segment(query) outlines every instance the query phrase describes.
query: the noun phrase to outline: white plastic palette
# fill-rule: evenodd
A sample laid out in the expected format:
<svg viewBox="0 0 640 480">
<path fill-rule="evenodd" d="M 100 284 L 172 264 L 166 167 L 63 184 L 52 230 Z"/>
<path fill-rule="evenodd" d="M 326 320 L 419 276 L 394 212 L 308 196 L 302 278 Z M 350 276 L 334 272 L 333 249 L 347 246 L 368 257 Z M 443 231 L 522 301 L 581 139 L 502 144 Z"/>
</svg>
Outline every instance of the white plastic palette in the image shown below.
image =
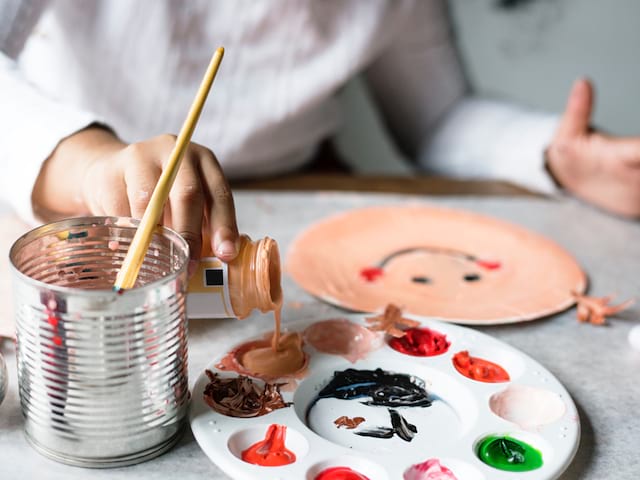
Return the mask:
<svg viewBox="0 0 640 480">
<path fill-rule="evenodd" d="M 308 374 L 293 392 L 283 392 L 284 400 L 293 402 L 292 406 L 255 418 L 238 418 L 220 415 L 204 402 L 203 391 L 209 380 L 203 371 L 194 388 L 191 409 L 191 425 L 195 438 L 208 457 L 232 478 L 240 480 L 269 479 L 313 480 L 323 469 L 338 466 L 349 467 L 373 480 L 402 479 L 403 473 L 410 466 L 434 457 L 451 470 L 458 480 L 555 479 L 567 468 L 578 448 L 580 425 L 576 408 L 567 391 L 550 372 L 525 354 L 487 335 L 468 328 L 411 317 L 420 321 L 421 325 L 447 335 L 451 345 L 446 353 L 430 357 L 412 357 L 394 350 L 386 344 L 370 353 L 365 359 L 352 363 L 340 356 L 326 354 L 304 345 L 310 357 Z M 329 383 L 334 372 L 348 369 L 371 370 L 378 368 L 395 373 L 409 374 L 424 380 L 427 390 L 434 401 L 431 407 L 398 407 L 404 419 L 417 426 L 418 432 L 410 443 L 396 436 L 385 439 L 358 436 L 356 431 L 390 423 L 387 407 L 362 405 L 366 398 L 347 400 L 331 398 L 318 401 L 307 416 L 307 410 L 321 389 Z M 487 435 L 504 435 L 524 441 L 542 453 L 544 463 L 540 468 L 527 472 L 510 472 L 487 466 L 476 455 L 477 444 Z M 295 453 L 297 462 L 281 467 L 266 467 L 249 464 L 241 460 L 241 452 L 264 438 L 270 424 L 287 425 L 286 447 Z M 498 363 L 508 371 L 511 381 L 502 383 L 484 383 L 464 377 L 453 367 L 452 356 L 466 349 L 470 355 Z M 333 421 L 341 415 L 366 417 L 366 421 L 354 430 L 336 427 Z M 492 411 L 491 397 L 509 388 L 512 392 L 513 403 L 502 404 L 499 411 L 503 418 Z M 561 406 L 555 419 L 548 424 L 549 417 L 541 414 L 548 403 Z M 237 373 L 218 371 L 215 366 L 226 352 L 221 352 L 207 368 L 223 377 L 237 376 Z M 365 324 L 365 315 L 356 314 L 343 317 L 355 323 Z M 313 322 L 290 326 L 290 330 L 301 331 Z"/>
</svg>

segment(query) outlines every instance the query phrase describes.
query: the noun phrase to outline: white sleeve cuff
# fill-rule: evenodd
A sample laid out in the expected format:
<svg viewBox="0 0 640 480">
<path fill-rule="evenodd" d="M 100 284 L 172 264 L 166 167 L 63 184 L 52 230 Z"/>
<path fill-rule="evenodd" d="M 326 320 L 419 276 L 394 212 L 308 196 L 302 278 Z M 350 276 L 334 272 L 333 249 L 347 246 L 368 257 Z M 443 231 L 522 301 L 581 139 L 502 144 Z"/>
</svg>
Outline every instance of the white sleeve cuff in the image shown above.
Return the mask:
<svg viewBox="0 0 640 480">
<path fill-rule="evenodd" d="M 471 179 L 495 179 L 509 181 L 533 190 L 545 193 L 554 193 L 558 189 L 544 166 L 544 151 L 550 142 L 558 122 L 558 116 L 532 111 L 491 100 L 463 99 L 447 115 L 431 137 L 424 143 L 419 153 L 419 163 L 422 168 L 436 174 Z"/>
</svg>

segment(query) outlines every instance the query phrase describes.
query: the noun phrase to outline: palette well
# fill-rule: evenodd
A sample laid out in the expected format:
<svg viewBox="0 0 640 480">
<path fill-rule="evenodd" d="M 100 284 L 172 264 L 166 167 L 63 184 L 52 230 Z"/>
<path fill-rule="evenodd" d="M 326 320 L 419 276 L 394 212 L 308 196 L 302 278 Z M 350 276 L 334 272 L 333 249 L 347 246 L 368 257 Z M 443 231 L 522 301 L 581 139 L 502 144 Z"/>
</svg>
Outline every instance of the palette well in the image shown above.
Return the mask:
<svg viewBox="0 0 640 480">
<path fill-rule="evenodd" d="M 583 293 L 586 287 L 586 276 L 574 258 L 557 243 L 541 235 L 514 224 L 480 214 L 425 205 L 396 205 L 352 210 L 315 223 L 299 234 L 290 247 L 285 269 L 302 288 L 326 302 L 352 311 L 373 312 L 381 310 L 388 301 L 403 306 L 407 313 L 470 325 L 508 323 L 534 319 L 562 311 L 575 303 L 574 293 Z"/>
<path fill-rule="evenodd" d="M 195 438 L 207 456 L 233 479 L 250 480 L 258 478 L 320 480 L 354 479 L 385 480 L 398 479 L 411 480 L 442 479 L 475 480 L 532 478 L 555 479 L 565 470 L 576 452 L 581 428 L 575 406 L 566 390 L 550 372 L 525 354 L 485 334 L 464 327 L 411 317 L 420 322 L 417 328 L 429 333 L 415 338 L 438 338 L 438 351 L 425 350 L 430 356 L 418 356 L 390 347 L 391 337 L 379 332 L 368 335 L 362 327 L 368 325 L 364 315 L 354 314 L 339 318 L 290 325 L 289 330 L 303 332 L 308 360 L 303 374 L 268 382 L 284 384 L 269 387 L 263 396 L 265 381 L 255 378 L 238 381 L 239 374 L 222 368 L 223 351 L 198 378 L 192 393 L 191 424 Z M 356 333 L 350 341 L 327 342 L 331 330 Z M 504 369 L 497 377 L 483 362 L 469 363 L 468 359 L 483 360 Z M 454 364 L 454 357 L 464 351 L 466 373 Z M 212 393 L 217 396 L 216 411 L 210 406 Z M 265 466 L 248 463 L 252 457 L 261 463 Z M 239 404 L 245 418 L 237 416 Z M 208 388 L 209 402 L 205 400 L 204 391 Z"/>
</svg>

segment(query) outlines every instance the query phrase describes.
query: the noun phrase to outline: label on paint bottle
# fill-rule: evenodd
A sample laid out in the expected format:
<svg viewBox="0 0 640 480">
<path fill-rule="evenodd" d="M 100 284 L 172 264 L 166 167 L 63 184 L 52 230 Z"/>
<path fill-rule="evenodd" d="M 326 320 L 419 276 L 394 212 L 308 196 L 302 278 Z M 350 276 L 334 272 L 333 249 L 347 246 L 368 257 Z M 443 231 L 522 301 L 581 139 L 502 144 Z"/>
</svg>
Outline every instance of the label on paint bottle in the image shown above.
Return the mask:
<svg viewBox="0 0 640 480">
<path fill-rule="evenodd" d="M 231 305 L 228 282 L 228 269 L 226 264 L 215 257 L 205 257 L 200 260 L 197 270 L 189 280 L 187 300 L 187 313 L 189 318 L 231 318 L 236 316 Z"/>
</svg>

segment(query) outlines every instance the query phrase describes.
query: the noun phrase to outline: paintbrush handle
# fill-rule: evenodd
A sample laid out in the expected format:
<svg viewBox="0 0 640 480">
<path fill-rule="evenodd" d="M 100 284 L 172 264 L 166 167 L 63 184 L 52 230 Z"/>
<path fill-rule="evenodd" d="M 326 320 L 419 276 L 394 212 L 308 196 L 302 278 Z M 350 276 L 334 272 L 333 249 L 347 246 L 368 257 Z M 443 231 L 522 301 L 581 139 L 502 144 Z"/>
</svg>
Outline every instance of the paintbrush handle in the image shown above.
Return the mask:
<svg viewBox="0 0 640 480">
<path fill-rule="evenodd" d="M 161 175 L 155 187 L 150 200 L 118 274 L 114 286 L 115 290 L 132 288 L 135 283 L 153 234 L 159 221 L 170 191 L 198 120 L 216 75 L 224 54 L 224 50 L 221 46 L 216 51 L 213 56 L 184 123 L 180 131 L 168 162 Z"/>
</svg>

